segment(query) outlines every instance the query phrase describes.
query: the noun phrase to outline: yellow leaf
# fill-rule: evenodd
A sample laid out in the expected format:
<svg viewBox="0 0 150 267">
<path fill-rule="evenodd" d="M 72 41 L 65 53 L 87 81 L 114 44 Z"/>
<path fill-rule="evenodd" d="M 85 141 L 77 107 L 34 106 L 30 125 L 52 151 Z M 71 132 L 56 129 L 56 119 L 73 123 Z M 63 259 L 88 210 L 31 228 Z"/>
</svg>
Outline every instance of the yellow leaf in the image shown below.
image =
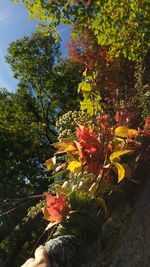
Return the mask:
<svg viewBox="0 0 150 267">
<path fill-rule="evenodd" d="M 122 156 L 133 153 L 135 151 L 131 150 L 122 150 L 124 151 L 119 151 L 113 152 L 110 156 L 110 161 L 113 162 L 119 159 L 120 156 Z"/>
<path fill-rule="evenodd" d="M 129 137 L 133 136 L 137 136 L 138 135 L 138 131 L 134 129 L 128 129 L 128 136 L 131 136 Z"/>
<path fill-rule="evenodd" d="M 49 159 L 45 161 L 45 164 L 48 170 L 54 169 L 53 168 L 56 163 L 56 156 L 54 156 L 54 157 Z"/>
<path fill-rule="evenodd" d="M 74 172 L 80 172 L 82 167 L 82 166 L 81 162 L 74 160 L 75 161 L 71 161 L 68 166 L 67 169 Z"/>
<path fill-rule="evenodd" d="M 65 152 L 70 152 L 76 150 L 75 146 L 71 144 L 69 144 L 65 149 L 64 153 Z"/>
<path fill-rule="evenodd" d="M 126 138 L 131 136 L 135 136 L 139 134 L 138 133 L 136 129 L 130 129 L 125 126 L 120 126 L 116 128 L 115 131 L 115 135 L 121 137 Z"/>
<path fill-rule="evenodd" d="M 126 137 L 124 138 L 128 137 L 128 128 L 125 126 L 120 126 L 116 128 L 115 131 L 115 135 L 121 137 Z"/>
<path fill-rule="evenodd" d="M 113 163 L 116 168 L 117 168 L 118 176 L 118 182 L 120 182 L 125 176 L 125 171 L 124 166 L 117 162 L 115 162 Z"/>
<path fill-rule="evenodd" d="M 58 150 L 56 153 L 58 154 L 62 153 L 71 152 L 77 151 L 76 144 L 73 142 L 69 140 L 63 140 L 63 141 L 56 143 L 53 144 L 54 147 L 59 149 Z"/>
</svg>

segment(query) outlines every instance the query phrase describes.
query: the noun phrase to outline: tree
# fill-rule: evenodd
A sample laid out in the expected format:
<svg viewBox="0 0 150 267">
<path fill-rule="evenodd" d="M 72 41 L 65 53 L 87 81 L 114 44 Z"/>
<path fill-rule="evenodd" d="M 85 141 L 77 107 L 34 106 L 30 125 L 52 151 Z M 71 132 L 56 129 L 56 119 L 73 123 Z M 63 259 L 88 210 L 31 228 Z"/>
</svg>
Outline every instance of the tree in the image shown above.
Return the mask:
<svg viewBox="0 0 150 267">
<path fill-rule="evenodd" d="M 2 89 L 0 95 L 0 137 L 1 135 L 0 144 L 1 153 L 0 158 L 0 172 L 1 176 L 0 187 L 0 196 L 1 200 L 0 211 L 1 216 L 0 219 L 0 240 L 1 260 L 3 263 L 5 258 L 7 259 L 9 249 L 15 248 L 15 244 L 21 240 L 18 246 L 19 250 L 26 240 L 25 235 L 27 229 L 30 229 L 29 235 L 31 235 L 33 230 L 33 225 L 32 221 L 30 222 L 31 226 L 29 227 L 27 223 L 23 219 L 26 215 L 29 207 L 37 202 L 33 199 L 27 198 L 33 194 L 38 194 L 45 191 L 47 189 L 48 181 L 43 179 L 46 174 L 44 171 L 44 164 L 45 158 L 52 154 L 52 149 L 48 149 L 48 143 L 42 123 L 37 117 L 40 117 L 40 113 L 37 109 L 32 95 L 21 89 L 14 94 Z M 15 261 L 17 257 L 17 249 L 16 247 L 16 257 L 11 258 L 11 266 L 15 266 Z M 39 222 L 39 230 L 43 228 L 40 227 L 40 219 Z M 10 262 L 5 266 L 10 266 Z M 37 239 L 37 235 L 35 235 L 35 239 Z M 36 222 L 34 222 L 35 227 Z"/>
<path fill-rule="evenodd" d="M 9 93 L 6 89 L 0 91 L 0 119 L 1 123 L 0 130 L 1 139 L 0 144 L 1 151 L 0 166 L 1 179 L 0 183 L 1 199 L 0 214 L 1 212 L 0 243 L 1 262 L 6 266 L 16 266 L 16 263 L 20 264 L 21 255 L 28 258 L 29 252 L 44 229 L 44 225 L 41 221 L 40 215 L 37 219 L 29 219 L 26 223 L 25 218 L 29 208 L 37 204 L 36 198 L 30 198 L 31 195 L 39 195 L 46 191 L 48 186 L 52 180 L 44 179 L 47 175 L 44 163 L 47 158 L 51 157 L 53 150 L 49 145 L 56 140 L 57 134 L 55 124 L 55 120 L 59 114 L 75 107 L 78 108 L 78 96 L 76 90 L 77 85 L 81 79 L 80 76 L 80 64 L 73 64 L 65 60 L 58 63 L 55 59 L 55 55 L 59 55 L 59 51 L 53 53 L 52 49 L 46 50 L 51 52 L 45 52 L 44 47 L 50 46 L 49 39 L 33 33 L 34 37 L 27 37 L 17 41 L 10 45 L 9 54 L 7 59 L 11 65 L 15 75 L 19 80 L 18 88 L 16 93 Z M 41 37 L 39 41 L 37 36 Z"/>
<path fill-rule="evenodd" d="M 95 70 L 93 69 L 98 69 L 98 64 L 105 61 L 107 62 L 112 61 L 108 56 L 108 48 L 103 46 L 98 45 L 96 38 L 90 30 L 86 29 L 85 31 L 81 32 L 79 32 L 77 36 L 75 36 L 71 37 L 67 44 L 68 47 L 69 61 L 74 62 L 80 62 L 83 66 L 84 70 L 86 68 L 91 71 Z"/>
<path fill-rule="evenodd" d="M 25 5 L 29 12 L 31 18 L 39 18 L 44 21 L 48 21 L 52 26 L 56 27 L 61 22 L 75 26 L 74 27 L 74 33 L 78 34 L 80 30 L 90 28 L 96 37 L 100 45 L 108 45 L 111 56 L 115 57 L 119 57 L 121 54 L 128 59 L 137 60 L 145 55 L 149 47 L 150 38 L 149 40 L 150 32 L 149 15 L 150 11 L 149 0 L 141 1 L 116 0 L 110 1 L 85 1 L 81 0 L 59 1 L 59 3 L 55 1 L 40 0 L 36 1 L 26 0 L 27 1 L 21 0 Z"/>
<path fill-rule="evenodd" d="M 95 71 L 102 69 L 99 77 L 100 87 L 104 87 L 107 83 L 104 93 L 106 100 L 110 101 L 110 98 L 116 98 L 118 97 L 114 91 L 119 91 L 119 101 L 127 101 L 130 97 L 135 96 L 136 100 L 141 101 L 134 85 L 137 82 L 134 74 L 135 62 L 139 63 L 142 59 L 143 72 L 145 77 L 145 69 L 148 69 L 146 62 L 149 55 L 149 44 L 150 40 L 149 38 L 150 34 L 149 19 L 150 8 L 148 0 L 142 1 L 115 0 L 111 1 L 85 1 L 81 0 L 75 1 L 60 1 L 57 3 L 54 1 L 40 1 L 42 0 L 34 1 L 26 0 L 25 5 L 29 12 L 31 18 L 40 18 L 48 23 L 56 29 L 59 23 L 62 22 L 72 26 L 72 37 L 78 40 L 88 32 L 90 32 L 92 36 L 92 48 L 86 51 L 90 52 L 90 56 L 96 54 L 97 49 L 102 52 L 101 56 L 103 59 L 103 52 L 107 50 L 107 59 L 113 60 L 109 62 L 104 61 L 96 68 L 94 63 Z M 82 61 L 88 55 L 80 53 L 80 60 Z M 142 80 L 142 86 L 145 86 L 145 78 Z M 86 59 L 85 61 L 91 66 L 93 64 Z M 122 99 L 126 94 L 130 95 L 126 99 Z M 80 45 L 78 44 L 79 51 L 82 51 Z M 110 92 L 112 92 L 112 96 L 109 97 Z M 144 94 L 144 90 L 142 88 L 142 94 Z M 96 39 L 96 48 L 94 44 Z M 81 59 L 81 55 L 84 57 Z"/>
<path fill-rule="evenodd" d="M 37 107 L 41 111 L 42 121 L 45 125 L 45 129 L 46 135 L 50 143 L 54 141 L 55 137 L 57 134 L 55 128 L 55 120 L 61 111 L 66 111 L 70 108 L 71 109 L 76 105 L 78 97 L 76 90 L 76 86 L 80 80 L 80 76 L 79 73 L 80 69 L 79 65 L 75 64 L 73 65 L 66 61 L 58 62 L 60 54 L 59 49 L 59 43 L 55 43 L 54 37 L 50 36 L 44 36 L 40 32 L 35 32 L 30 36 L 25 37 L 15 42 L 11 43 L 8 49 L 8 55 L 6 58 L 7 62 L 11 65 L 14 75 L 20 82 L 19 87 L 24 87 L 34 96 Z M 64 105 L 67 97 L 67 106 Z"/>
<path fill-rule="evenodd" d="M 110 105 L 114 105 L 115 102 L 119 101 L 118 96 L 118 92 L 120 94 L 119 98 L 121 99 L 125 93 L 127 102 L 135 94 L 133 90 L 134 86 L 134 73 L 135 63 L 124 58 L 123 56 L 118 59 L 111 59 L 109 55 L 109 50 L 107 46 L 102 46 L 98 44 L 97 40 L 91 31 L 87 30 L 85 32 L 79 33 L 77 37 L 72 37 L 68 44 L 69 50 L 68 49 L 69 55 L 69 60 L 72 62 L 79 62 L 83 64 L 83 69 L 87 69 L 90 74 L 94 71 L 97 73 L 96 81 L 97 89 L 100 93 L 103 99 L 103 101 Z"/>
</svg>

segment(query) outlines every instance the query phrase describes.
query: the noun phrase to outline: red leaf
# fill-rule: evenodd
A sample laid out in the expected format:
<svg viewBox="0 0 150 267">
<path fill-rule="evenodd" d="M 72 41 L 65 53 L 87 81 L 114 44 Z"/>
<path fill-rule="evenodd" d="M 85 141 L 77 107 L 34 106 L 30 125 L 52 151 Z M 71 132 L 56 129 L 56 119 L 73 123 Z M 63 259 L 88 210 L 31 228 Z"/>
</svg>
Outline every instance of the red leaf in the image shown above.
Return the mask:
<svg viewBox="0 0 150 267">
<path fill-rule="evenodd" d="M 150 130 L 150 116 L 147 116 L 145 122 L 144 130 L 146 130 L 144 131 Z"/>
<path fill-rule="evenodd" d="M 116 112 L 115 117 L 116 122 L 119 123 L 119 122 L 121 118 L 121 114 L 120 116 L 119 112 Z"/>
<path fill-rule="evenodd" d="M 61 221 L 65 218 L 69 211 L 69 207 L 64 197 L 61 196 L 61 194 L 57 194 L 56 196 L 49 195 L 48 193 L 45 194 L 46 198 L 46 204 L 44 208 L 43 207 L 44 219 L 45 219 L 52 222 Z"/>
<path fill-rule="evenodd" d="M 79 153 L 80 161 L 84 161 L 87 163 L 88 171 L 95 174 L 98 174 L 101 167 L 102 163 L 104 159 L 103 147 L 101 143 L 98 140 L 95 132 L 89 130 L 87 127 L 79 125 L 79 127 L 76 132 L 77 139 L 80 146 L 78 146 L 80 149 Z"/>
</svg>

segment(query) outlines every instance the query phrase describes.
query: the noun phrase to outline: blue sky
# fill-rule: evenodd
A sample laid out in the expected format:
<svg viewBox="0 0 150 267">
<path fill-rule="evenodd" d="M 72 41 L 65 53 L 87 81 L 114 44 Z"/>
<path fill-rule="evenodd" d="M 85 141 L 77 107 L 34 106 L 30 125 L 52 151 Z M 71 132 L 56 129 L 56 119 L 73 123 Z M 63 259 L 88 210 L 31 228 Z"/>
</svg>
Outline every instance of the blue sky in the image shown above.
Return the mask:
<svg viewBox="0 0 150 267">
<path fill-rule="evenodd" d="M 9 44 L 10 43 L 16 40 L 21 38 L 25 35 L 28 35 L 32 33 L 36 28 L 37 21 L 36 20 L 32 21 L 28 19 L 28 14 L 27 12 L 21 3 L 17 4 L 12 3 L 10 0 L 0 0 L 0 88 L 6 88 L 10 91 L 14 91 L 16 90 L 17 82 L 14 78 L 9 65 L 6 63 L 4 58 L 7 54 L 7 48 Z M 66 54 L 66 51 L 65 44 L 69 37 L 70 31 L 66 26 L 62 25 L 59 27 L 59 31 L 61 36 L 62 41 L 61 48 L 64 55 Z"/>
</svg>

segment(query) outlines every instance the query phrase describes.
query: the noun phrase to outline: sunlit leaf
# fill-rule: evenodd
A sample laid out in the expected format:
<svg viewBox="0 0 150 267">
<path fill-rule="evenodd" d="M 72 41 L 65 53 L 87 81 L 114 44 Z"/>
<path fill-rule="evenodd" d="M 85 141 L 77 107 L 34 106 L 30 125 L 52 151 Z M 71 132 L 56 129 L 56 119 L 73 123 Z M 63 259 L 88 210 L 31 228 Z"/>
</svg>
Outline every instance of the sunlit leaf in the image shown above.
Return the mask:
<svg viewBox="0 0 150 267">
<path fill-rule="evenodd" d="M 72 161 L 71 161 L 68 166 L 67 169 L 74 172 L 80 172 L 82 167 L 82 166 L 81 162 L 80 162 L 76 160 Z"/>
<path fill-rule="evenodd" d="M 125 176 L 125 171 L 124 166 L 117 162 L 115 162 L 113 163 L 116 168 L 117 168 L 118 178 L 118 182 L 122 181 L 122 180 Z"/>
<path fill-rule="evenodd" d="M 116 128 L 115 131 L 115 135 L 121 137 L 126 137 L 124 138 L 128 137 L 128 128 L 125 126 L 120 126 Z"/>
<path fill-rule="evenodd" d="M 125 126 L 120 126 L 116 128 L 115 131 L 115 135 L 121 137 L 125 138 L 129 137 L 133 137 L 137 135 L 138 133 L 136 129 L 130 129 Z"/>
<path fill-rule="evenodd" d="M 128 129 L 128 135 L 129 137 L 133 137 L 138 135 L 138 131 L 135 129 Z"/>
<path fill-rule="evenodd" d="M 112 162 L 117 160 L 122 156 L 133 153 L 135 151 L 131 150 L 122 150 L 124 151 L 119 151 L 113 152 L 110 156 L 110 161 Z"/>
<path fill-rule="evenodd" d="M 78 87 L 78 92 L 81 92 L 79 91 L 84 92 L 90 92 L 91 91 L 91 87 L 89 83 L 85 82 L 81 82 Z"/>
<path fill-rule="evenodd" d="M 54 156 L 54 157 L 49 159 L 45 161 L 45 164 L 48 170 L 52 170 L 54 166 L 56 163 L 56 156 Z"/>
<path fill-rule="evenodd" d="M 86 77 L 87 75 L 87 69 L 85 69 L 85 71 L 83 73 L 83 77 Z"/>
<path fill-rule="evenodd" d="M 84 100 L 80 102 L 81 108 L 82 111 L 86 111 L 90 116 L 92 116 L 94 112 L 94 105 L 92 101 L 90 100 L 92 99 L 84 99 Z"/>
<path fill-rule="evenodd" d="M 45 194 L 46 200 L 46 204 L 44 208 L 42 210 L 44 214 L 44 219 L 51 222 L 58 222 L 62 220 L 68 214 L 69 210 L 68 204 L 67 203 L 65 199 L 61 194 L 57 194 L 56 196 L 49 195 L 48 193 Z"/>
<path fill-rule="evenodd" d="M 77 149 L 76 145 L 73 141 L 67 140 L 63 140 L 63 141 L 56 143 L 53 144 L 54 147 L 59 149 L 58 150 L 56 153 L 57 154 L 59 154 L 69 152 L 73 152 L 77 151 Z"/>
</svg>

